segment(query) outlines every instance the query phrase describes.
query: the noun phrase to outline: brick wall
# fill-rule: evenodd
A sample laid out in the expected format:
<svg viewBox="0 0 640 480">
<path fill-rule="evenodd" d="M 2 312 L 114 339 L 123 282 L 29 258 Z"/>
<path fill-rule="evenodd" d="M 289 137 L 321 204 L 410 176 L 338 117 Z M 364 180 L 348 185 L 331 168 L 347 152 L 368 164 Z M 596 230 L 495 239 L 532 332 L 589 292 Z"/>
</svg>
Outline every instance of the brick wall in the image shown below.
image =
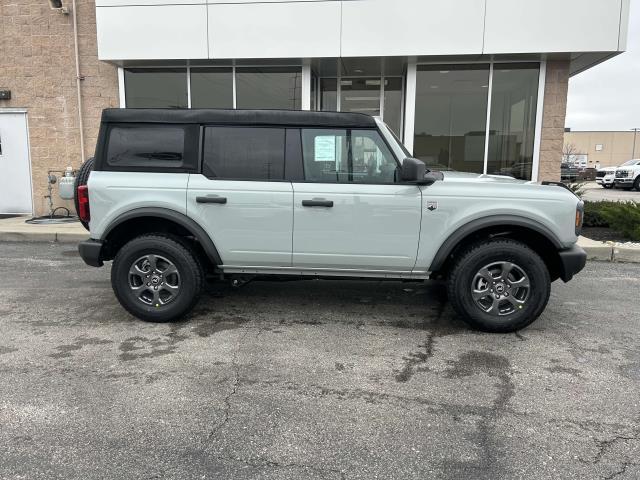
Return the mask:
<svg viewBox="0 0 640 480">
<path fill-rule="evenodd" d="M 76 168 L 80 165 L 80 140 L 78 122 L 72 15 L 64 15 L 50 8 L 48 0 L 1 0 L 0 9 L 0 89 L 11 89 L 12 97 L 10 101 L 0 101 L 0 107 L 19 107 L 27 109 L 28 115 L 34 194 L 34 207 L 38 215 L 48 213 L 48 204 L 44 197 L 47 190 L 47 170 L 63 170 L 67 165 Z M 118 106 L 118 92 L 117 71 L 114 66 L 98 61 L 97 54 L 95 12 L 94 0 L 77 0 L 77 9 L 79 40 L 80 70 L 85 79 L 81 82 L 86 156 L 92 156 L 99 126 L 100 113 L 103 108 Z M 70 205 L 57 197 L 57 188 L 54 192 L 54 205 Z M 71 9 L 71 1 L 63 0 L 63 5 Z"/>
<path fill-rule="evenodd" d="M 544 106 L 542 126 L 540 151 L 539 180 L 560 181 L 560 167 L 562 156 L 563 141 L 566 111 L 569 70 L 569 61 L 554 61 L 547 61 L 547 66 L 544 97 Z"/>
</svg>

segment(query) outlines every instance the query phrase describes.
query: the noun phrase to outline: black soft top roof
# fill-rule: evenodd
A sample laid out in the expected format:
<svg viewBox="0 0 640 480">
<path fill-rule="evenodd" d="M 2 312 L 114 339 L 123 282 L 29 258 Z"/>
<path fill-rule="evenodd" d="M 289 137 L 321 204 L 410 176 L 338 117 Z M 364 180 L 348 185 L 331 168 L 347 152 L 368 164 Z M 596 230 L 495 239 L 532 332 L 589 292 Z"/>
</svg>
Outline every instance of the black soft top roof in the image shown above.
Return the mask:
<svg viewBox="0 0 640 480">
<path fill-rule="evenodd" d="M 272 125 L 318 127 L 353 128 L 371 128 L 376 126 L 374 119 L 368 115 L 357 113 L 325 112 L 290 110 L 250 110 L 228 109 L 150 109 L 123 108 L 103 109 L 102 118 L 102 123 L 190 123 L 241 125 Z"/>
</svg>

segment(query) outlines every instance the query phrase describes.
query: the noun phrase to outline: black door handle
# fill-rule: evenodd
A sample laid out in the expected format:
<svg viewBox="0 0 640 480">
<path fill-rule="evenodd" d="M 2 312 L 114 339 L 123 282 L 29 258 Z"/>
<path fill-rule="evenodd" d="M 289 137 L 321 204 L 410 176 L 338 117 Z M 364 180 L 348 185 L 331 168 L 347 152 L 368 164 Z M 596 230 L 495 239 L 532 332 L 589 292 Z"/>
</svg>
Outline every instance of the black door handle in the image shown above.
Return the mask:
<svg viewBox="0 0 640 480">
<path fill-rule="evenodd" d="M 227 203 L 227 198 L 225 197 L 213 196 L 197 196 L 196 198 L 196 202 L 199 203 L 225 204 Z"/>
<path fill-rule="evenodd" d="M 304 200 L 302 201 L 302 205 L 308 207 L 333 207 L 333 201 L 328 200 L 324 200 L 314 199 L 312 200 Z"/>
</svg>

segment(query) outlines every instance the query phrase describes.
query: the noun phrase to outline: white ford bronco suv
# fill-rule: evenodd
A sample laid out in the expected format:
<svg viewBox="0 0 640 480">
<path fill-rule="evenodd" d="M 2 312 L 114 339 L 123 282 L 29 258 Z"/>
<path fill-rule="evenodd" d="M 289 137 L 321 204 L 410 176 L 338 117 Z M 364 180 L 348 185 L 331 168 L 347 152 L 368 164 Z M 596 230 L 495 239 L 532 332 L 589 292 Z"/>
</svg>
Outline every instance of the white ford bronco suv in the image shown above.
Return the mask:
<svg viewBox="0 0 640 480">
<path fill-rule="evenodd" d="M 539 184 L 499 176 L 429 171 L 422 162 L 412 157 L 384 123 L 367 115 L 350 113 L 262 110 L 109 109 L 104 111 L 94 160 L 85 164 L 77 182 L 77 208 L 82 221 L 90 227 L 90 239 L 78 245 L 85 263 L 98 267 L 112 259 L 111 282 L 116 296 L 124 308 L 139 319 L 162 322 L 181 318 L 195 305 L 208 275 L 241 283 L 254 277 L 344 278 L 395 279 L 421 281 L 431 278 L 445 279 L 453 308 L 474 328 L 502 333 L 523 328 L 539 316 L 549 300 L 551 282 L 559 278 L 567 282 L 585 266 L 586 253 L 575 244 L 582 225 L 583 203 L 561 184 Z"/>
</svg>

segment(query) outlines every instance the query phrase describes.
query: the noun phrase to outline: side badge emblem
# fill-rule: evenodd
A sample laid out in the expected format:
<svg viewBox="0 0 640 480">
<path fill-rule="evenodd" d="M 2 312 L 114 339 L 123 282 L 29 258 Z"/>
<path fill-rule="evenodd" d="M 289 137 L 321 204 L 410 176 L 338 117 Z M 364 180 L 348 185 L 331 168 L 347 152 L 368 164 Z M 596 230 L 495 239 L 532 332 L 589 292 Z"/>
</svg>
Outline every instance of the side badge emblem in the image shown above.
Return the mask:
<svg viewBox="0 0 640 480">
<path fill-rule="evenodd" d="M 438 203 L 435 201 L 428 201 L 427 204 L 427 208 L 429 211 L 433 211 L 437 209 L 438 207 Z"/>
</svg>

